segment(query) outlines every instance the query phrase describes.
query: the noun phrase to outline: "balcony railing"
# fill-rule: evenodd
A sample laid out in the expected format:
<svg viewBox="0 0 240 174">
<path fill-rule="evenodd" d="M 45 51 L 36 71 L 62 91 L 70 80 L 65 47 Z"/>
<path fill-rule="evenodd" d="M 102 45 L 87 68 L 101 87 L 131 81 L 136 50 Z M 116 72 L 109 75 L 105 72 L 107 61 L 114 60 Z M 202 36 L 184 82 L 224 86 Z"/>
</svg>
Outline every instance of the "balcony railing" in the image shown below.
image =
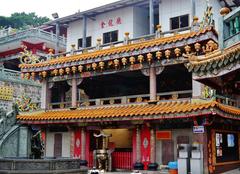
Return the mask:
<svg viewBox="0 0 240 174">
<path fill-rule="evenodd" d="M 125 104 L 138 103 L 148 102 L 150 99 L 150 95 L 148 94 L 143 94 L 141 95 L 135 95 L 123 96 L 106 98 L 90 99 L 80 99 L 80 101 L 78 101 L 78 107 L 96 106 L 105 105 Z M 185 91 L 178 91 L 159 93 L 157 95 L 157 100 L 161 100 L 162 101 L 172 99 L 170 100 L 185 99 L 190 99 L 192 95 L 192 90 L 187 90 Z M 57 103 L 51 103 L 49 107 L 49 109 L 55 109 L 62 108 L 60 109 L 66 108 L 70 108 L 71 106 L 71 102 L 59 102 Z"/>
<path fill-rule="evenodd" d="M 218 101 L 220 103 L 231 106 L 240 108 L 240 100 L 238 100 L 228 97 L 217 95 L 215 95 L 216 101 Z"/>
<path fill-rule="evenodd" d="M 0 45 L 5 44 L 8 42 L 16 41 L 17 40 L 21 40 L 25 38 L 33 37 L 42 39 L 50 41 L 55 43 L 57 40 L 58 39 L 60 45 L 64 46 L 65 48 L 66 44 L 66 38 L 61 36 L 60 36 L 57 38 L 56 34 L 49 32 L 47 32 L 43 30 L 35 28 L 27 30 L 16 32 L 17 33 L 12 33 L 8 35 L 1 37 L 0 38 Z"/>
<path fill-rule="evenodd" d="M 234 10 L 225 16 L 223 18 L 220 22 L 219 31 L 220 29 L 219 36 L 220 34 L 219 40 L 220 38 L 220 44 L 222 43 L 223 47 L 228 47 L 240 41 L 240 7 L 238 7 L 238 8 Z"/>
<path fill-rule="evenodd" d="M 17 71 L 12 70 L 3 68 L 0 68 L 0 81 L 4 81 L 17 83 L 22 84 L 34 86 L 39 86 L 39 87 L 41 86 L 40 83 L 36 82 L 32 80 L 22 79 L 21 77 L 21 73 Z"/>
<path fill-rule="evenodd" d="M 94 46 L 92 47 L 85 48 L 81 48 L 79 49 L 74 51 L 70 51 L 53 55 L 52 58 L 58 58 L 60 57 L 69 55 L 74 54 L 80 54 L 84 52 L 91 52 L 96 51 L 96 47 Z M 128 41 L 130 43 L 137 43 L 142 41 L 146 41 L 149 40 L 154 39 L 156 34 L 148 34 L 150 35 L 145 35 L 138 37 L 133 38 Z M 169 36 L 173 35 L 177 33 L 181 33 L 188 32 L 190 31 L 191 27 L 184 27 L 186 28 L 182 28 L 174 30 L 163 32 L 161 32 L 161 35 L 164 36 Z M 100 45 L 101 49 L 107 49 L 113 47 L 120 46 L 124 44 L 124 40 L 120 40 L 122 41 L 113 42 L 105 44 Z"/>
</svg>

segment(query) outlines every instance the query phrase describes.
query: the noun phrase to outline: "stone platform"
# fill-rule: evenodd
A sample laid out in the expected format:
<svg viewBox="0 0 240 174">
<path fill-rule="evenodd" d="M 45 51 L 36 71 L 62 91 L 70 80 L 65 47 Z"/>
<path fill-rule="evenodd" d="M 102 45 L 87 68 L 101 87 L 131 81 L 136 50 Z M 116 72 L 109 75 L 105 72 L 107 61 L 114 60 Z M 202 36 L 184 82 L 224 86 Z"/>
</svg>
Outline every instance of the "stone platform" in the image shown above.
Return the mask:
<svg viewBox="0 0 240 174">
<path fill-rule="evenodd" d="M 6 159 L 2 158 L 4 159 L 0 159 L 0 174 L 17 174 L 15 173 L 24 174 L 53 174 L 51 173 L 58 174 L 64 174 L 87 174 L 88 171 L 86 167 L 80 166 L 80 159 L 42 159 L 38 160 L 30 159 Z"/>
</svg>

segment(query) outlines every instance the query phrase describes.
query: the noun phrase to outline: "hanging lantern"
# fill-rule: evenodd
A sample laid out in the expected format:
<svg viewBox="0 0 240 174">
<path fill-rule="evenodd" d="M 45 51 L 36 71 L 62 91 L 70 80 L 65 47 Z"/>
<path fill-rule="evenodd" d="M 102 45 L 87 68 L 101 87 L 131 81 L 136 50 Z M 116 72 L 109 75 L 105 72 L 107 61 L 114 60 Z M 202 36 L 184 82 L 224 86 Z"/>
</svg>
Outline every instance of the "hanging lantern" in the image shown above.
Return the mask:
<svg viewBox="0 0 240 174">
<path fill-rule="evenodd" d="M 174 49 L 174 54 L 175 52 L 176 57 L 179 57 L 181 53 L 181 50 L 179 48 L 175 48 L 177 49 Z"/>
<path fill-rule="evenodd" d="M 82 72 L 84 67 L 82 66 L 84 65 L 80 65 L 78 66 L 78 70 L 81 74 Z"/>
<path fill-rule="evenodd" d="M 48 72 L 44 71 L 41 73 L 43 78 L 45 78 L 47 75 L 47 73 Z"/>
<path fill-rule="evenodd" d="M 65 70 L 68 75 L 70 72 L 70 68 L 68 66 Z"/>
<path fill-rule="evenodd" d="M 77 70 L 76 66 L 74 66 L 70 69 L 72 69 L 73 74 L 75 74 Z"/>
<path fill-rule="evenodd" d="M 131 56 L 129 59 L 129 60 L 132 66 L 135 62 L 135 57 Z"/>
<path fill-rule="evenodd" d="M 190 54 L 191 50 L 191 47 L 188 45 L 187 45 L 184 47 L 186 54 Z"/>
<path fill-rule="evenodd" d="M 58 73 L 58 71 L 59 70 L 55 69 L 54 68 L 53 73 L 56 77 Z"/>
<path fill-rule="evenodd" d="M 26 78 L 29 79 L 30 79 L 30 73 L 26 73 Z"/>
<path fill-rule="evenodd" d="M 168 60 L 170 58 L 171 52 L 170 50 L 166 50 L 165 52 L 165 56 Z"/>
<path fill-rule="evenodd" d="M 93 62 L 95 63 L 92 63 L 92 67 L 94 71 L 95 71 L 97 67 L 97 63 Z"/>
<path fill-rule="evenodd" d="M 119 61 L 120 60 L 116 59 L 115 58 L 114 63 L 115 68 L 117 68 L 119 65 Z"/>
<path fill-rule="evenodd" d="M 25 74 L 23 73 L 21 73 L 21 78 L 24 79 L 25 78 Z"/>
<path fill-rule="evenodd" d="M 162 56 L 162 52 L 158 51 L 157 50 L 156 55 L 157 59 L 160 60 Z"/>
<path fill-rule="evenodd" d="M 124 67 L 127 63 L 127 60 L 124 56 L 124 58 L 122 58 L 122 63 Z"/>
<path fill-rule="evenodd" d="M 35 75 L 36 75 L 34 71 L 33 73 L 32 71 L 31 76 L 33 80 L 35 79 Z"/>
<path fill-rule="evenodd" d="M 147 60 L 149 63 L 150 64 L 153 58 L 153 57 L 152 53 L 148 53 L 147 56 Z"/>
<path fill-rule="evenodd" d="M 59 74 L 62 76 L 64 73 L 64 69 L 60 68 L 62 69 L 59 69 Z"/>
<path fill-rule="evenodd" d="M 102 71 L 104 68 L 105 63 L 102 61 L 100 63 L 99 61 L 99 66 Z"/>
<path fill-rule="evenodd" d="M 139 55 L 138 58 L 139 63 L 140 63 L 141 65 L 144 60 L 144 56 L 143 55 Z"/>
<path fill-rule="evenodd" d="M 199 52 L 201 48 L 201 44 L 197 43 L 193 45 L 195 46 L 194 47 L 197 53 L 198 52 Z"/>
</svg>

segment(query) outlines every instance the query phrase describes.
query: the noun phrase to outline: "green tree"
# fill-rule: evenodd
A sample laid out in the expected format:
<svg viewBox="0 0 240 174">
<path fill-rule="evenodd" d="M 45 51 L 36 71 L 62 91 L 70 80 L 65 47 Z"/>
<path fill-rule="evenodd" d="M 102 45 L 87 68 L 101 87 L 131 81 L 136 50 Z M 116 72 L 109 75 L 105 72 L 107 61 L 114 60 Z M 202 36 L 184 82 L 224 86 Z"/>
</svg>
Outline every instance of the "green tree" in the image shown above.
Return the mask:
<svg viewBox="0 0 240 174">
<path fill-rule="evenodd" d="M 22 13 L 14 13 L 9 17 L 0 16 L 0 27 L 7 27 L 11 26 L 13 28 L 18 28 L 16 29 L 24 28 L 28 28 L 26 27 L 30 26 L 36 27 L 42 25 L 44 23 L 49 21 L 50 19 L 46 17 L 41 17 L 37 16 L 34 12 L 30 13 L 20 12 Z"/>
</svg>

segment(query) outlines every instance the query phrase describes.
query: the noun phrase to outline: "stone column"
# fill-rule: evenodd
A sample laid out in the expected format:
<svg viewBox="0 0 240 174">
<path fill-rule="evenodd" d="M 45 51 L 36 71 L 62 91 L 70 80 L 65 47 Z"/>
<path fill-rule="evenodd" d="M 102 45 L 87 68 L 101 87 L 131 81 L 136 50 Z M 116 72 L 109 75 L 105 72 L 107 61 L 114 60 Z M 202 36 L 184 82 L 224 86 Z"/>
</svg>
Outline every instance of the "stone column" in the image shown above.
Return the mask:
<svg viewBox="0 0 240 174">
<path fill-rule="evenodd" d="M 151 134 L 150 141 L 151 149 L 151 153 L 150 151 L 151 155 L 151 160 L 150 158 L 151 163 L 155 163 L 156 161 L 156 137 L 155 139 L 156 134 L 155 136 L 156 133 L 154 129 L 155 128 L 151 128 L 150 132 Z"/>
<path fill-rule="evenodd" d="M 49 105 L 48 100 L 48 91 L 49 93 L 48 87 L 48 83 L 46 79 L 43 79 L 42 83 L 41 96 L 41 109 L 45 110 L 48 109 L 48 103 Z"/>
<path fill-rule="evenodd" d="M 136 160 L 137 162 L 141 162 L 141 138 L 140 127 L 138 126 L 136 130 Z"/>
<path fill-rule="evenodd" d="M 151 146 L 150 153 L 150 162 L 151 162 L 148 166 L 148 170 L 156 171 L 158 167 L 158 164 L 156 162 L 156 132 L 154 128 L 151 128 L 150 133 L 151 133 L 150 138 L 150 148 Z"/>
<path fill-rule="evenodd" d="M 156 100 L 157 91 L 156 80 L 156 71 L 154 67 L 150 67 L 149 73 L 150 87 L 149 86 L 150 92 L 150 101 L 152 101 Z"/>
<path fill-rule="evenodd" d="M 81 131 L 81 158 L 82 160 L 86 160 L 86 152 L 85 154 L 86 150 L 86 132 L 85 128 L 82 128 Z"/>
<path fill-rule="evenodd" d="M 77 82 L 76 78 L 73 77 L 72 82 L 72 92 L 71 90 L 72 94 L 72 99 L 71 97 L 72 101 L 72 107 L 75 108 L 77 107 Z"/>
<path fill-rule="evenodd" d="M 136 129 L 136 161 L 134 165 L 134 169 L 137 170 L 143 170 L 144 166 L 141 161 L 141 132 L 140 125 L 138 125 Z"/>
</svg>

